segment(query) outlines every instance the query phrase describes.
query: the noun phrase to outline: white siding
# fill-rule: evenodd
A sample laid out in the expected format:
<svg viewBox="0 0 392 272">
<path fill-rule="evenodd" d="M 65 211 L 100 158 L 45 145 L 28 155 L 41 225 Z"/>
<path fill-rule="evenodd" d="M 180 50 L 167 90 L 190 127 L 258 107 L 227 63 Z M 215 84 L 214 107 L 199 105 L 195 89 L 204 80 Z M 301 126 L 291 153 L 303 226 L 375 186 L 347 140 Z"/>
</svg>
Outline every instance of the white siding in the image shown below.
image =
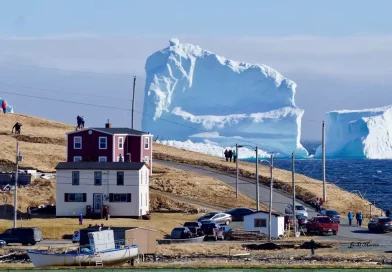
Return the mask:
<svg viewBox="0 0 392 272">
<path fill-rule="evenodd" d="M 261 213 L 256 213 L 248 215 L 244 217 L 244 230 L 247 231 L 256 231 L 264 233 L 268 235 L 269 225 L 269 214 L 267 213 L 263 213 L 259 212 Z M 276 238 L 280 237 L 279 236 L 284 234 L 284 217 L 282 216 L 278 216 L 272 215 L 271 220 L 272 225 L 271 228 L 271 237 Z M 266 227 L 255 227 L 254 224 L 254 220 L 256 219 L 266 219 Z"/>
<path fill-rule="evenodd" d="M 99 170 L 79 170 L 80 174 L 79 185 L 72 185 L 72 171 L 78 170 L 58 170 L 56 180 L 56 216 L 77 216 L 81 214 L 85 215 L 87 205 L 93 206 L 93 194 L 98 193 L 103 194 L 103 205 L 109 205 L 110 216 L 143 216 L 149 209 L 149 204 L 145 206 L 145 199 L 142 207 L 140 204 L 140 194 L 143 193 L 143 197 L 149 195 L 148 176 L 149 169 L 145 165 L 140 171 L 124 171 L 124 185 L 117 185 L 117 170 L 102 171 L 102 186 L 94 186 L 94 172 Z M 131 202 L 109 202 L 109 193 L 132 194 Z M 65 193 L 86 193 L 86 202 L 65 202 Z M 147 177 L 147 183 L 141 184 L 141 172 L 144 172 Z"/>
</svg>

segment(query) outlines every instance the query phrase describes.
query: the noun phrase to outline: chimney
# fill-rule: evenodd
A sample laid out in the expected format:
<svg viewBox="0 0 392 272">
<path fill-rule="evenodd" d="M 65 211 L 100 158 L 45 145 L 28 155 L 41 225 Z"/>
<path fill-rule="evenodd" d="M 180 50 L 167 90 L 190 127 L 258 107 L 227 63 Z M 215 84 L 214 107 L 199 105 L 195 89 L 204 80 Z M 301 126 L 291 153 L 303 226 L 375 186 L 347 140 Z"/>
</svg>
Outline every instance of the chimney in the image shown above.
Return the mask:
<svg viewBox="0 0 392 272">
<path fill-rule="evenodd" d="M 111 128 L 111 125 L 108 118 L 106 125 L 105 123 L 105 128 Z"/>
</svg>

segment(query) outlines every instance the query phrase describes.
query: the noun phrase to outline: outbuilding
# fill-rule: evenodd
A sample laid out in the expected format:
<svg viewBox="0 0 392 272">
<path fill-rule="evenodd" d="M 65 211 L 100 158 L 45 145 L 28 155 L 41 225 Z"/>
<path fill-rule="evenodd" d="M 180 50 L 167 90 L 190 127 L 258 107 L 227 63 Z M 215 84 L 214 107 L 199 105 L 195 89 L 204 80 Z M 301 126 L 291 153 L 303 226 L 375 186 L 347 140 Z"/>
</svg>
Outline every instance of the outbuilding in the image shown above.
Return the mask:
<svg viewBox="0 0 392 272">
<path fill-rule="evenodd" d="M 269 213 L 265 211 L 260 211 L 244 216 L 244 231 L 255 231 L 264 233 L 268 235 L 269 227 Z M 284 234 L 284 216 L 281 214 L 276 212 L 272 212 L 271 223 L 271 238 L 277 238 Z"/>
</svg>

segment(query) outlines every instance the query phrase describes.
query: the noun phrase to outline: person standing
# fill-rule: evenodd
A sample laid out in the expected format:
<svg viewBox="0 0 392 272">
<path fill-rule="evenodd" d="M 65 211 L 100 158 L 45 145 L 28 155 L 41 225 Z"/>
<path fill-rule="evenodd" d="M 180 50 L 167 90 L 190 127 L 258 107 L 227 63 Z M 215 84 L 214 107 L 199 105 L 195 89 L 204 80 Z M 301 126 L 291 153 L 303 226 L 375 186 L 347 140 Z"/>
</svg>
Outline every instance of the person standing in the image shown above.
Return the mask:
<svg viewBox="0 0 392 272">
<path fill-rule="evenodd" d="M 224 152 L 225 158 L 227 163 L 228 161 L 228 151 L 227 148 Z"/>
<path fill-rule="evenodd" d="M 237 154 L 235 150 L 233 150 L 232 154 L 233 152 L 233 158 L 235 164 L 237 159 Z"/>
<path fill-rule="evenodd" d="M 27 208 L 27 219 L 30 220 L 31 220 L 31 209 L 29 205 Z"/>
<path fill-rule="evenodd" d="M 228 153 L 228 157 L 230 161 L 231 162 L 232 162 L 232 158 L 233 154 L 232 150 L 229 150 Z"/>
<path fill-rule="evenodd" d="M 312 239 L 309 244 L 310 246 L 312 256 L 313 255 L 315 254 L 315 247 L 316 249 L 315 241 Z"/>
<path fill-rule="evenodd" d="M 352 211 L 349 211 L 348 215 L 349 225 L 352 226 L 352 221 L 354 217 L 354 213 L 353 215 Z"/>
<path fill-rule="evenodd" d="M 359 222 L 359 226 L 362 226 L 363 216 L 362 212 L 360 210 L 359 215 L 359 220 L 358 218 Z"/>
<path fill-rule="evenodd" d="M 81 118 L 78 114 L 77 119 L 77 126 L 76 130 L 80 129 L 81 127 Z"/>
<path fill-rule="evenodd" d="M 355 218 L 356 216 L 356 220 L 358 227 L 359 225 L 359 212 L 357 212 Z"/>
<path fill-rule="evenodd" d="M 320 200 L 321 199 L 317 198 L 316 203 L 316 212 L 320 212 Z"/>
<path fill-rule="evenodd" d="M 81 128 L 84 128 L 85 124 L 85 117 L 83 116 L 81 116 Z"/>
<path fill-rule="evenodd" d="M 79 219 L 79 225 L 82 225 L 83 223 L 83 216 L 84 215 L 80 214 Z"/>
<path fill-rule="evenodd" d="M 2 103 L 2 108 L 4 115 L 6 112 L 6 110 L 7 104 L 5 100 L 3 100 Z"/>
</svg>

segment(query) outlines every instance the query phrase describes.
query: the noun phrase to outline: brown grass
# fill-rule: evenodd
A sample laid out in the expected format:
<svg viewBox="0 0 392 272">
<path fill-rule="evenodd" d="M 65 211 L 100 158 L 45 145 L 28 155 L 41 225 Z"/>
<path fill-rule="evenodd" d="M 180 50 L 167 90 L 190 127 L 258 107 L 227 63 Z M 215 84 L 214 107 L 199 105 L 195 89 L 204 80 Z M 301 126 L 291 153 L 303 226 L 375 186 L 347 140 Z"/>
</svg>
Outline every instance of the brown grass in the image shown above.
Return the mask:
<svg viewBox="0 0 392 272">
<path fill-rule="evenodd" d="M 235 164 L 231 163 L 227 163 L 224 159 L 210 156 L 200 153 L 178 149 L 160 144 L 154 143 L 154 149 L 153 158 L 199 166 L 212 168 L 222 172 L 235 175 Z M 368 217 L 370 202 L 354 194 L 341 189 L 335 185 L 327 183 L 326 187 L 327 193 L 327 201 L 324 205 L 325 208 L 334 209 L 343 214 L 347 214 L 350 210 L 354 212 L 361 211 Z M 300 174 L 296 174 L 296 197 L 308 204 L 313 204 L 318 197 L 322 197 L 322 183 L 319 181 Z M 282 190 L 292 195 L 292 181 L 291 172 L 283 170 L 274 167 L 274 187 Z M 255 179 L 255 173 L 254 164 L 243 162 L 239 162 L 239 169 L 240 175 L 249 178 Z M 259 168 L 260 182 L 270 185 L 270 168 L 261 164 Z M 376 214 L 380 214 L 379 209 Z"/>
</svg>

